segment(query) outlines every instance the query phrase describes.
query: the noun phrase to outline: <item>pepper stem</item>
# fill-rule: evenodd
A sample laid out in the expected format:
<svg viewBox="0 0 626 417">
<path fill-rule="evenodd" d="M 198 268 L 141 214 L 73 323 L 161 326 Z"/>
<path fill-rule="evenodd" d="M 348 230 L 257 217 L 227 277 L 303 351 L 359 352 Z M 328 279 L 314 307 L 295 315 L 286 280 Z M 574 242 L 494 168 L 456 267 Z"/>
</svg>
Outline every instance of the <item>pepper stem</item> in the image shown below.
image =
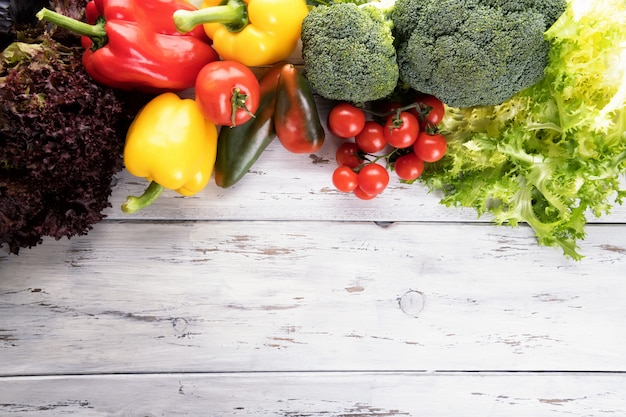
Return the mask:
<svg viewBox="0 0 626 417">
<path fill-rule="evenodd" d="M 173 15 L 174 24 L 179 32 L 184 33 L 189 32 L 199 25 L 209 23 L 222 23 L 230 32 L 237 32 L 242 30 L 248 23 L 247 4 L 242 0 L 226 0 L 220 5 L 207 7 L 196 10 L 176 10 Z"/>
<path fill-rule="evenodd" d="M 128 214 L 132 214 L 148 206 L 158 199 L 164 190 L 164 187 L 160 185 L 154 181 L 151 182 L 142 195 L 138 197 L 134 196 L 128 196 L 126 200 L 122 205 L 122 211 Z"/>
<path fill-rule="evenodd" d="M 45 20 L 62 28 L 66 29 L 79 35 L 89 37 L 92 41 L 94 45 L 94 49 L 100 48 L 106 44 L 107 40 L 107 36 L 103 19 L 93 26 L 89 24 L 61 14 L 46 8 L 42 8 L 35 16 L 40 20 Z"/>
</svg>

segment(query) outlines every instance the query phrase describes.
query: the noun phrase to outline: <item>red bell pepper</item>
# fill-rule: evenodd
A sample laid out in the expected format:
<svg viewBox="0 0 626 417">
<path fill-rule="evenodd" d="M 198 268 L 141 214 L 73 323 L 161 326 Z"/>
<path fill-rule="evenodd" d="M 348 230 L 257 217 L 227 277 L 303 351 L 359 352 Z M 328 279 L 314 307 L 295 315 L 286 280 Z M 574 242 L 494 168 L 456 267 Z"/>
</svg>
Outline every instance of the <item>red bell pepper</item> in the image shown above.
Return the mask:
<svg viewBox="0 0 626 417">
<path fill-rule="evenodd" d="M 175 27 L 172 16 L 175 10 L 195 10 L 194 6 L 182 0 L 91 0 L 86 7 L 85 13 L 87 24 L 46 9 L 41 10 L 36 16 L 81 35 L 82 44 L 85 49 L 82 60 L 87 73 L 96 81 L 104 85 L 115 88 L 156 93 L 164 91 L 181 90 L 194 87 L 196 75 L 205 64 L 220 59 L 201 27 L 186 34 L 179 33 Z"/>
</svg>

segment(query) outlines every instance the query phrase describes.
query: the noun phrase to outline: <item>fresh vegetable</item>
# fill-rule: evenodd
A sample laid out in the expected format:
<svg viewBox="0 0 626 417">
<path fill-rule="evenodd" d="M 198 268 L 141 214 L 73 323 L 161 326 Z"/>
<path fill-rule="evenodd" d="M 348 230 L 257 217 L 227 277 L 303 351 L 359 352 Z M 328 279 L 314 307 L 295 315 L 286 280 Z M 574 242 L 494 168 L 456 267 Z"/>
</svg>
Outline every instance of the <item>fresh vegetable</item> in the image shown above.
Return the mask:
<svg viewBox="0 0 626 417">
<path fill-rule="evenodd" d="M 353 195 L 359 199 L 364 200 L 370 200 L 374 199 L 377 195 L 378 194 L 369 194 L 365 192 L 359 187 L 357 186 L 353 191 Z"/>
<path fill-rule="evenodd" d="M 340 102 L 329 111 L 329 127 L 342 127 L 342 116 L 346 119 L 355 140 L 344 142 L 337 148 L 335 156 L 338 167 L 333 171 L 332 182 L 339 191 L 353 193 L 358 199 L 369 200 L 380 194 L 388 185 L 390 171 L 395 171 L 401 182 L 412 183 L 421 176 L 425 168 L 425 162 L 434 162 L 441 158 L 447 150 L 446 138 L 438 132 L 439 123 L 427 122 L 427 118 L 436 122 L 436 117 L 430 116 L 433 108 L 425 104 L 423 100 L 411 100 L 407 105 L 394 101 L 385 100 L 374 104 L 377 110 L 356 108 L 348 103 Z M 355 115 L 365 117 L 365 112 L 371 115 L 373 119 L 367 119 L 361 124 L 351 123 Z M 352 176 L 348 170 L 357 175 L 357 185 L 354 189 L 351 185 Z M 422 136 L 426 137 L 428 142 L 418 144 L 417 140 Z M 438 106 L 434 98 L 429 98 L 432 105 Z M 420 131 L 420 124 L 427 126 L 427 130 Z M 363 126 L 358 132 L 356 126 Z M 380 171 L 385 170 L 384 176 Z"/>
<path fill-rule="evenodd" d="M 329 112 L 327 122 L 329 131 L 334 135 L 340 138 L 346 139 L 354 137 L 364 128 L 366 120 L 365 114 L 363 110 L 347 102 L 342 102 L 333 106 Z"/>
<path fill-rule="evenodd" d="M 544 79 L 500 105 L 465 109 L 450 109 L 439 127 L 448 140 L 449 151 L 441 161 L 426 168 L 421 178 L 430 188 L 444 191 L 442 203 L 446 205 L 472 207 L 481 215 L 488 214 L 495 223 L 513 226 L 524 223 L 532 227 L 540 244 L 559 247 L 569 258 L 582 259 L 577 242 L 585 237 L 585 226 L 588 215 L 599 216 L 610 211 L 614 204 L 621 203 L 626 195 L 620 184 L 620 178 L 626 171 L 626 12 L 626 3 L 622 0 L 569 0 L 567 9 L 545 34 L 551 46 Z"/>
<path fill-rule="evenodd" d="M 195 99 L 204 117 L 214 124 L 224 126 L 235 126 L 244 123 L 253 117 L 259 106 L 260 86 L 255 74 L 247 66 L 235 61 L 214 61 L 203 67 L 197 75 L 195 87 Z"/>
<path fill-rule="evenodd" d="M 346 101 L 360 104 L 385 97 L 395 90 L 398 80 L 398 67 L 391 29 L 385 13 L 386 3 L 377 2 L 360 6 L 350 3 L 315 6 L 302 22 L 302 57 L 305 63 L 306 75 L 314 91 L 321 96 L 328 99 Z"/>
<path fill-rule="evenodd" d="M 332 176 L 332 180 L 333 184 L 339 191 L 344 192 L 353 192 L 357 188 L 358 184 L 358 174 L 354 170 L 347 166 L 343 165 L 337 167 L 334 171 Z"/>
<path fill-rule="evenodd" d="M 302 21 L 309 11 L 305 0 L 205 0 L 200 10 L 195 11 L 181 10 L 174 13 L 174 22 L 179 31 L 185 33 L 201 25 L 212 40 L 216 50 L 224 60 L 234 60 L 249 66 L 261 66 L 275 63 L 287 59 L 296 48 L 300 38 Z"/>
<path fill-rule="evenodd" d="M 424 169 L 425 165 L 424 160 L 419 157 L 415 152 L 411 152 L 400 156 L 396 159 L 394 165 L 394 169 L 399 178 L 406 181 L 413 181 L 417 179 L 422 173 Z"/>
<path fill-rule="evenodd" d="M 361 131 L 354 136 L 355 142 L 359 149 L 367 153 L 373 154 L 382 151 L 387 145 L 387 140 L 385 139 L 384 128 L 381 124 L 373 120 L 368 120 Z"/>
<path fill-rule="evenodd" d="M 543 34 L 565 9 L 566 0 L 397 0 L 391 14 L 394 25 L 393 33 L 396 41 L 400 79 L 415 90 L 434 95 L 451 107 L 463 107 L 500 104 L 521 90 L 535 84 L 543 78 L 544 69 L 547 64 L 549 44 L 544 38 Z"/>
<path fill-rule="evenodd" d="M 209 181 L 214 167 L 217 147 L 217 130 L 215 125 L 204 118 L 195 101 L 191 99 L 182 99 L 172 92 L 167 92 L 159 95 L 146 104 L 137 115 L 128 130 L 124 151 L 124 161 L 127 171 L 136 176 L 145 178 L 151 183 L 141 197 L 130 196 L 122 206 L 122 210 L 127 213 L 133 213 L 147 206 L 157 199 L 164 189 L 174 190 L 185 196 L 191 196 L 205 188 Z"/>
<path fill-rule="evenodd" d="M 355 142 L 346 142 L 337 147 L 335 156 L 338 167 L 344 165 L 353 169 L 365 162 L 363 157 L 362 152 L 358 146 Z"/>
<path fill-rule="evenodd" d="M 254 118 L 243 124 L 230 128 L 223 128 L 219 131 L 217 158 L 215 165 L 215 183 L 219 186 L 225 188 L 231 187 L 241 179 L 253 165 L 267 147 L 276 137 L 274 123 L 276 93 L 282 67 L 287 64 L 277 63 L 260 78 L 260 103 Z"/>
<path fill-rule="evenodd" d="M 426 162 L 437 162 L 444 156 L 447 150 L 447 142 L 445 137 L 440 133 L 433 133 L 426 131 L 421 131 L 418 135 L 413 145 L 414 153 L 422 160 Z"/>
<path fill-rule="evenodd" d="M 219 58 L 203 31 L 197 30 L 185 35 L 180 34 L 173 25 L 172 14 L 177 10 L 194 10 L 194 6 L 182 0 L 92 0 L 87 5 L 85 11 L 87 24 L 44 8 L 36 15 L 40 18 L 82 35 L 82 43 L 84 48 L 83 63 L 88 74 L 96 81 L 108 87 L 156 93 L 173 90 L 183 90 L 194 86 L 197 74 L 204 65 Z"/>
<path fill-rule="evenodd" d="M 21 249 L 41 244 L 45 235 L 57 239 L 87 234 L 94 224 L 106 217 L 102 210 L 110 206 L 109 199 L 114 175 L 122 169 L 122 156 L 125 134 L 137 110 L 144 102 L 144 97 L 106 88 L 93 83 L 82 67 L 80 45 L 66 46 L 60 44 L 46 33 L 30 43 L 14 43 L 2 52 L 0 59 L 0 246 L 8 245 L 9 251 L 17 255 Z"/>
<path fill-rule="evenodd" d="M 313 153 L 319 150 L 325 141 L 325 132 L 321 123 L 316 103 L 308 82 L 293 64 L 286 64 L 281 69 L 277 90 L 274 119 L 275 123 L 276 134 L 282 145 L 289 151 L 295 153 Z"/>
<path fill-rule="evenodd" d="M 387 169 L 383 166 L 377 163 L 370 163 L 363 166 L 358 172 L 357 178 L 358 188 L 364 193 L 370 196 L 374 196 L 380 194 L 388 185 L 390 178 Z"/>
<path fill-rule="evenodd" d="M 416 140 L 420 131 L 420 120 L 410 112 L 406 111 L 398 111 L 387 116 L 383 131 L 385 141 L 390 145 L 396 148 L 406 148 L 412 145 Z"/>
<path fill-rule="evenodd" d="M 410 110 L 420 121 L 420 126 L 421 130 L 426 130 L 437 126 L 443 119 L 445 112 L 445 107 L 441 100 L 434 96 L 426 94 L 419 94 L 414 100 L 416 107 Z"/>
</svg>

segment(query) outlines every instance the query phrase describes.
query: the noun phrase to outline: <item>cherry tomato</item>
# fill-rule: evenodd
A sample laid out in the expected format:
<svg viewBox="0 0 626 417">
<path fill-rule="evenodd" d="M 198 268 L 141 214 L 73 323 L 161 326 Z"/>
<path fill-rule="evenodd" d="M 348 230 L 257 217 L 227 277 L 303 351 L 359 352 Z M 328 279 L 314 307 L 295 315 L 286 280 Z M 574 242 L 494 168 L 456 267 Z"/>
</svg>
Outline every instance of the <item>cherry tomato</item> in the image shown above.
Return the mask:
<svg viewBox="0 0 626 417">
<path fill-rule="evenodd" d="M 414 144 L 413 148 L 416 155 L 425 162 L 435 162 L 441 159 L 445 154 L 447 150 L 447 142 L 444 136 L 438 133 L 431 134 L 426 131 L 424 131 L 419 134 L 417 139 Z"/>
<path fill-rule="evenodd" d="M 331 133 L 337 137 L 345 139 L 355 137 L 363 128 L 366 122 L 364 111 L 346 102 L 342 102 L 334 106 L 330 111 L 328 117 L 328 128 Z"/>
<path fill-rule="evenodd" d="M 424 161 L 419 158 L 414 152 L 412 152 L 401 156 L 396 159 L 394 166 L 395 171 L 399 178 L 410 181 L 418 178 L 422 173 L 424 169 Z"/>
<path fill-rule="evenodd" d="M 357 144 L 353 142 L 347 142 L 342 144 L 337 148 L 336 155 L 336 160 L 338 165 L 340 166 L 344 165 L 350 168 L 354 168 L 362 163 L 363 159 L 359 155 L 360 150 Z"/>
<path fill-rule="evenodd" d="M 369 194 L 363 191 L 360 187 L 356 187 L 353 191 L 353 194 L 358 198 L 362 200 L 370 200 L 376 197 L 377 194 Z"/>
<path fill-rule="evenodd" d="M 366 121 L 364 127 L 355 137 L 355 141 L 358 147 L 363 151 L 367 153 L 375 153 L 384 149 L 387 143 L 384 137 L 384 129 L 382 125 L 374 121 Z"/>
<path fill-rule="evenodd" d="M 379 164 L 375 163 L 369 163 L 360 169 L 357 178 L 359 188 L 365 193 L 371 195 L 375 195 L 379 194 L 387 187 L 390 178 L 386 168 Z"/>
<path fill-rule="evenodd" d="M 436 97 L 428 94 L 420 94 L 414 102 L 420 106 L 419 110 L 414 108 L 410 111 L 420 119 L 420 126 L 424 129 L 428 126 L 436 126 L 440 123 L 444 116 L 445 111 L 443 103 Z"/>
<path fill-rule="evenodd" d="M 406 148 L 412 145 L 415 141 L 419 133 L 419 121 L 414 115 L 409 112 L 401 112 L 399 118 L 394 114 L 387 117 L 384 128 L 384 137 L 388 144 L 397 148 Z"/>
<path fill-rule="evenodd" d="M 233 126 L 242 124 L 252 118 L 254 113 L 258 110 L 260 97 L 260 87 L 259 82 L 253 72 L 246 66 L 238 62 L 225 60 L 211 62 L 203 67 L 196 77 L 195 90 L 195 99 L 204 117 L 209 121 L 217 125 L 226 126 Z"/>
<path fill-rule="evenodd" d="M 339 191 L 344 192 L 352 192 L 358 186 L 357 179 L 358 174 L 349 167 L 345 166 L 338 166 L 333 173 L 332 180 L 333 184 Z"/>
</svg>

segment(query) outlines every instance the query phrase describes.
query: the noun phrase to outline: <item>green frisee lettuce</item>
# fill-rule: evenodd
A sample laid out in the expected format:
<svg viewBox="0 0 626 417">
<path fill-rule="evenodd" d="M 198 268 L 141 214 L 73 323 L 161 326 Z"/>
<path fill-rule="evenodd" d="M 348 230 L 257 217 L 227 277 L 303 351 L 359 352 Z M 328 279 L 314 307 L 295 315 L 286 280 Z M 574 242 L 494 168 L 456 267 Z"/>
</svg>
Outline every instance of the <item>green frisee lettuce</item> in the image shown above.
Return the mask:
<svg viewBox="0 0 626 417">
<path fill-rule="evenodd" d="M 621 204 L 626 194 L 620 187 L 620 178 L 626 171 L 626 3 L 622 0 L 569 0 L 567 10 L 545 34 L 551 46 L 544 80 L 499 105 L 459 109 L 449 108 L 441 127 L 449 142 L 449 150 L 445 158 L 426 172 L 422 179 L 431 189 L 443 190 L 442 203 L 451 206 L 473 207 L 479 215 L 490 214 L 495 223 L 514 226 L 525 222 L 533 228 L 540 244 L 561 247 L 565 255 L 578 260 L 582 258 L 577 242 L 585 237 L 585 227 L 589 212 L 598 217 L 609 212 L 614 204 Z"/>
</svg>

